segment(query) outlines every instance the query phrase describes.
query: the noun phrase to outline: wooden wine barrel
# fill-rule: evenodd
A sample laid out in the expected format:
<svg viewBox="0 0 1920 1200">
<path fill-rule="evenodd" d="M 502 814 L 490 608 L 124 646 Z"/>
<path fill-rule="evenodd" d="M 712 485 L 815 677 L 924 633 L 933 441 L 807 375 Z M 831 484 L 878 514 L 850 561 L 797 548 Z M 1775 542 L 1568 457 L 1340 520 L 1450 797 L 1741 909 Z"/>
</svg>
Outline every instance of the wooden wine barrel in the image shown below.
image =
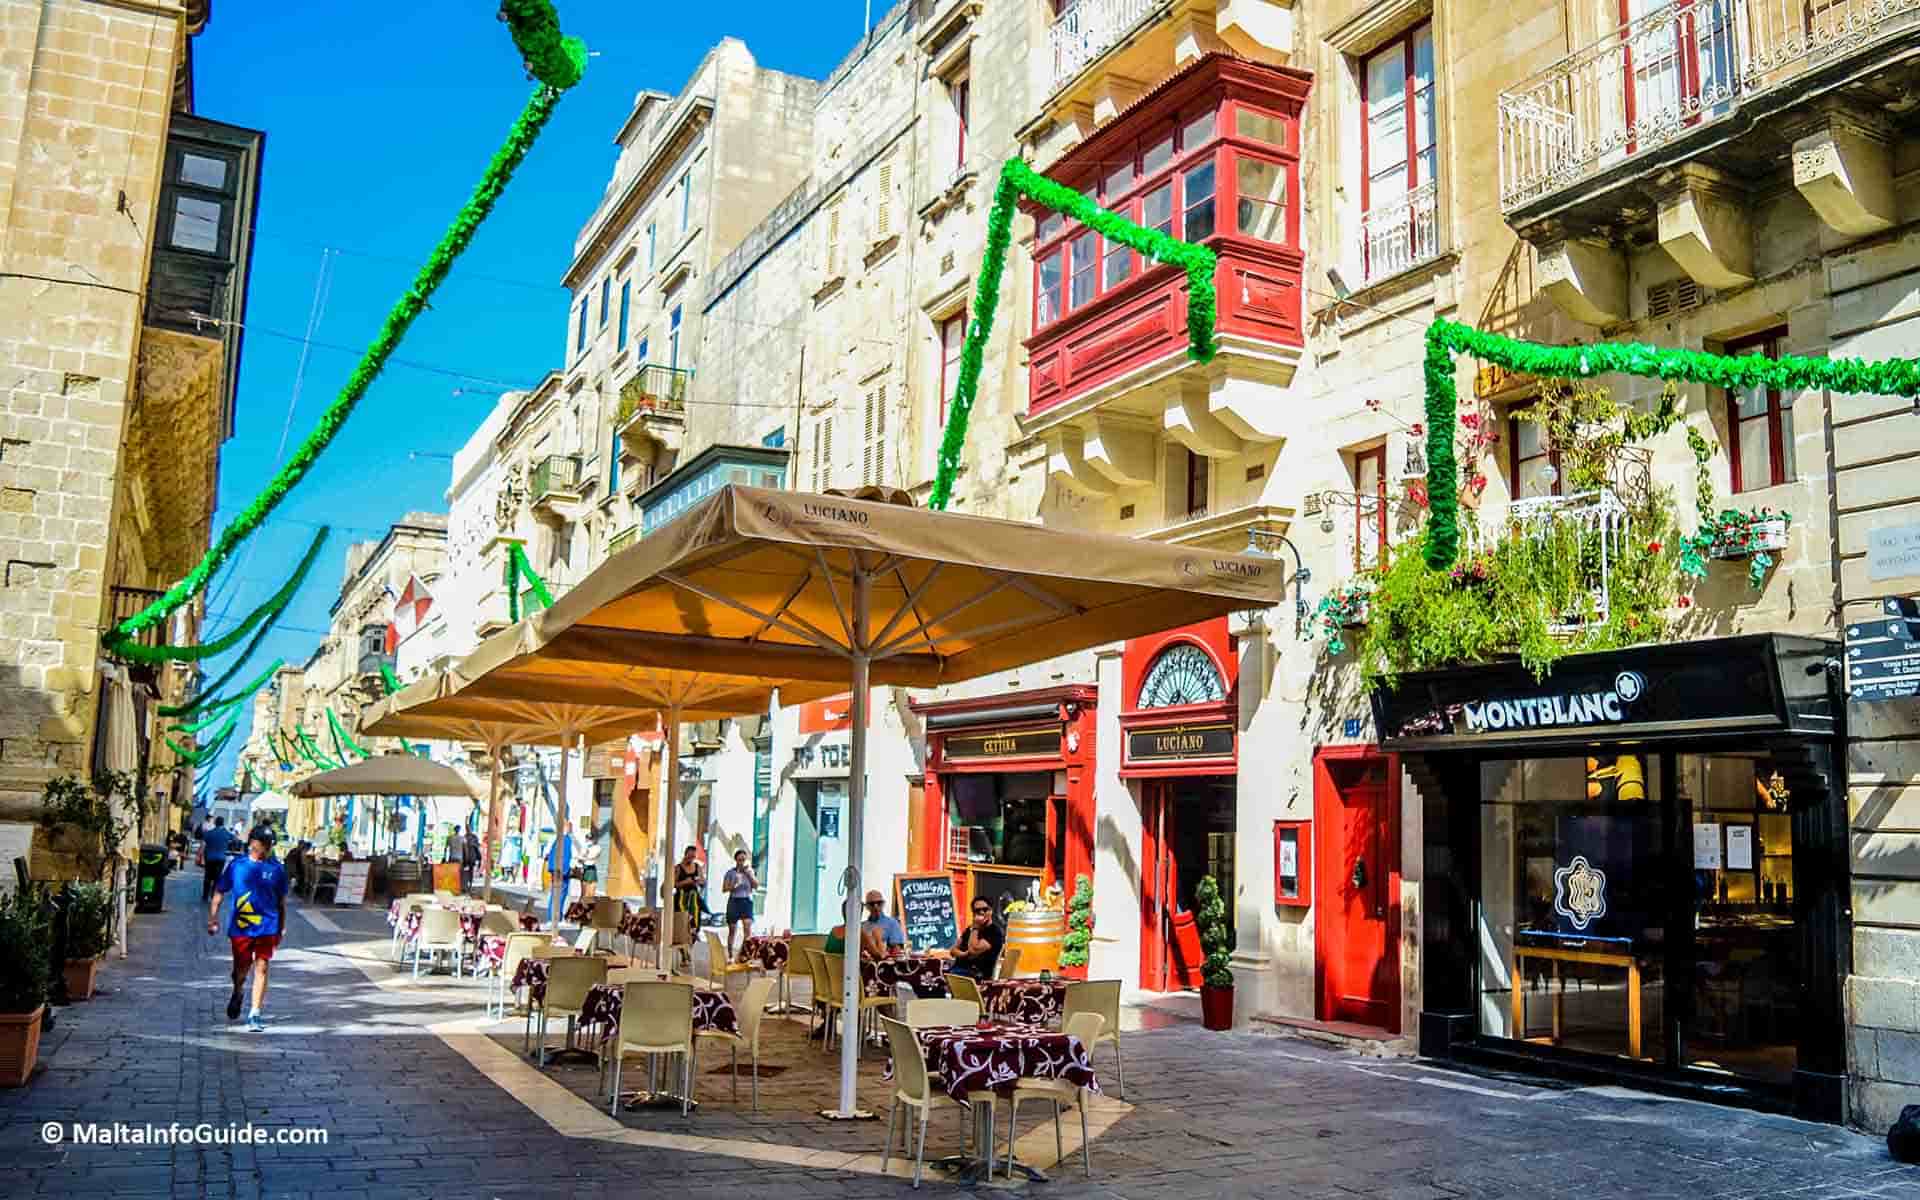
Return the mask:
<svg viewBox="0 0 1920 1200">
<path fill-rule="evenodd" d="M 1008 916 L 1005 946 L 1007 950 L 1019 949 L 1021 953 L 1017 974 L 1023 977 L 1037 976 L 1043 969 L 1058 975 L 1060 968 L 1059 960 L 1065 934 L 1065 914 L 1057 910 L 1029 910 Z"/>
</svg>

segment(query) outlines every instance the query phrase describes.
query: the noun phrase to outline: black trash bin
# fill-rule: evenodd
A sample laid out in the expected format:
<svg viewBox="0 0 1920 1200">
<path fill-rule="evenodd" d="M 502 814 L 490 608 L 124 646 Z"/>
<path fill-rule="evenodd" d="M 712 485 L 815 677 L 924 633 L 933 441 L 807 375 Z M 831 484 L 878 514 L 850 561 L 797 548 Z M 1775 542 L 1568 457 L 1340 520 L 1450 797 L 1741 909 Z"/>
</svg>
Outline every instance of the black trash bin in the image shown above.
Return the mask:
<svg viewBox="0 0 1920 1200">
<path fill-rule="evenodd" d="M 167 846 L 159 844 L 143 844 L 141 848 L 136 879 L 135 912 L 140 913 L 158 913 L 163 911 L 164 882 L 169 870 Z"/>
</svg>

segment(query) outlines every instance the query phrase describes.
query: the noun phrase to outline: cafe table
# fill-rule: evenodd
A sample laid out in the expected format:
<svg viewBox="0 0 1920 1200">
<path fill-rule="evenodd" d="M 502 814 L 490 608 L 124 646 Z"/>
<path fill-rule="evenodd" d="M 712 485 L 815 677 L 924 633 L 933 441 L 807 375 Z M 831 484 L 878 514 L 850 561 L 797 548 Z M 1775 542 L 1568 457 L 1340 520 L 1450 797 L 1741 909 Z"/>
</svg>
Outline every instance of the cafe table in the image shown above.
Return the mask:
<svg viewBox="0 0 1920 1200">
<path fill-rule="evenodd" d="M 869 996 L 884 997 L 894 996 L 897 985 L 906 984 L 921 998 L 944 998 L 951 995 L 946 976 L 951 965 L 950 959 L 921 955 L 906 955 L 877 959 L 862 955 L 861 970 L 864 993 Z"/>
<path fill-rule="evenodd" d="M 1036 1025 L 983 1023 L 975 1026 L 931 1026 L 915 1030 L 929 1072 L 938 1076 L 942 1088 L 951 1098 L 970 1109 L 975 1121 L 975 1148 L 993 1155 L 993 1128 L 988 1107 L 970 1104 L 969 1097 L 982 1091 L 1009 1098 L 1020 1079 L 1058 1079 L 1083 1088 L 1099 1090 L 1087 1047 L 1075 1036 Z M 937 1160 L 932 1166 L 957 1171 L 969 1181 L 990 1170 L 989 1161 L 961 1157 Z M 1012 1166 L 1034 1182 L 1047 1178 L 1037 1169 L 1015 1160 Z"/>
<path fill-rule="evenodd" d="M 1061 978 L 1035 979 L 996 979 L 979 981 L 984 1012 L 997 1020 L 1015 1024 L 1057 1026 L 1062 1020 L 1069 981 Z"/>
</svg>

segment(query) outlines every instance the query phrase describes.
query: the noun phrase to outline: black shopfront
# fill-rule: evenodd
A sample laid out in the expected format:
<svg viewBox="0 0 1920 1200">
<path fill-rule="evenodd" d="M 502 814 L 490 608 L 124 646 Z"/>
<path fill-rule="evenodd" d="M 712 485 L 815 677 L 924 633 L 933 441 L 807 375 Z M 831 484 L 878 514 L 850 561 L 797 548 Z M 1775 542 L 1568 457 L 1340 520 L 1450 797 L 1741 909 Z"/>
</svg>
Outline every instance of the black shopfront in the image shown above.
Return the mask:
<svg viewBox="0 0 1920 1200">
<path fill-rule="evenodd" d="M 1421 1053 L 1679 1091 L 1838 1122 L 1842 1115 L 1845 1056 L 1843 986 L 1849 966 L 1848 857 L 1844 779 L 1838 776 L 1837 644 L 1785 635 L 1751 635 L 1567 657 L 1541 680 L 1516 661 L 1407 675 L 1372 695 L 1383 750 L 1398 752 L 1421 792 L 1424 819 Z"/>
</svg>

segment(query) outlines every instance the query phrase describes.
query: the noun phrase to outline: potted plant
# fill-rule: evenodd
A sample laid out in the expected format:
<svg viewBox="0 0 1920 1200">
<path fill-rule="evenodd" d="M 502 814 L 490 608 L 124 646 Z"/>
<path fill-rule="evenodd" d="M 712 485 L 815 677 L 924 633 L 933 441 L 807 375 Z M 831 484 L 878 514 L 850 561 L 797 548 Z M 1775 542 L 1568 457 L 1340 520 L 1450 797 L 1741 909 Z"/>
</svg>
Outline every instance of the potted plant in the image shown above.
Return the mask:
<svg viewBox="0 0 1920 1200">
<path fill-rule="evenodd" d="M 111 937 L 111 894 L 108 888 L 98 883 L 73 884 L 68 890 L 65 902 L 67 929 L 66 959 L 63 968 L 69 998 L 76 1001 L 89 999 L 94 992 L 95 978 L 100 961 L 109 948 Z"/>
<path fill-rule="evenodd" d="M 1360 578 L 1335 587 L 1319 601 L 1316 610 L 1316 618 L 1329 640 L 1329 652 L 1338 655 L 1346 650 L 1343 631 L 1365 626 L 1368 621 L 1370 604 L 1374 593 L 1374 584 L 1370 579 Z"/>
<path fill-rule="evenodd" d="M 1234 979 L 1230 964 L 1232 938 L 1228 929 L 1226 908 L 1216 881 L 1209 875 L 1202 877 L 1196 888 L 1198 930 L 1204 957 L 1202 971 L 1201 1003 L 1204 1027 L 1210 1030 L 1225 1030 L 1232 1028 L 1234 1009 Z"/>
<path fill-rule="evenodd" d="M 1063 975 L 1077 979 L 1086 979 L 1090 958 L 1091 935 L 1093 924 L 1091 882 L 1085 874 L 1077 875 L 1074 893 L 1067 903 L 1066 933 L 1063 940 L 1060 962 Z"/>
<path fill-rule="evenodd" d="M 19 888 L 11 896 L 0 896 L 0 961 L 8 965 L 0 974 L 0 1087 L 24 1086 L 34 1071 L 49 980 L 50 929 L 36 896 L 28 888 Z"/>
<path fill-rule="evenodd" d="M 133 790 L 130 778 L 125 772 L 111 772 L 100 776 L 91 787 L 72 775 L 52 778 L 43 789 L 40 823 L 46 830 L 48 849 L 71 859 L 75 876 L 92 883 L 101 880 L 134 823 L 122 814 L 121 799 L 131 804 Z"/>
</svg>

